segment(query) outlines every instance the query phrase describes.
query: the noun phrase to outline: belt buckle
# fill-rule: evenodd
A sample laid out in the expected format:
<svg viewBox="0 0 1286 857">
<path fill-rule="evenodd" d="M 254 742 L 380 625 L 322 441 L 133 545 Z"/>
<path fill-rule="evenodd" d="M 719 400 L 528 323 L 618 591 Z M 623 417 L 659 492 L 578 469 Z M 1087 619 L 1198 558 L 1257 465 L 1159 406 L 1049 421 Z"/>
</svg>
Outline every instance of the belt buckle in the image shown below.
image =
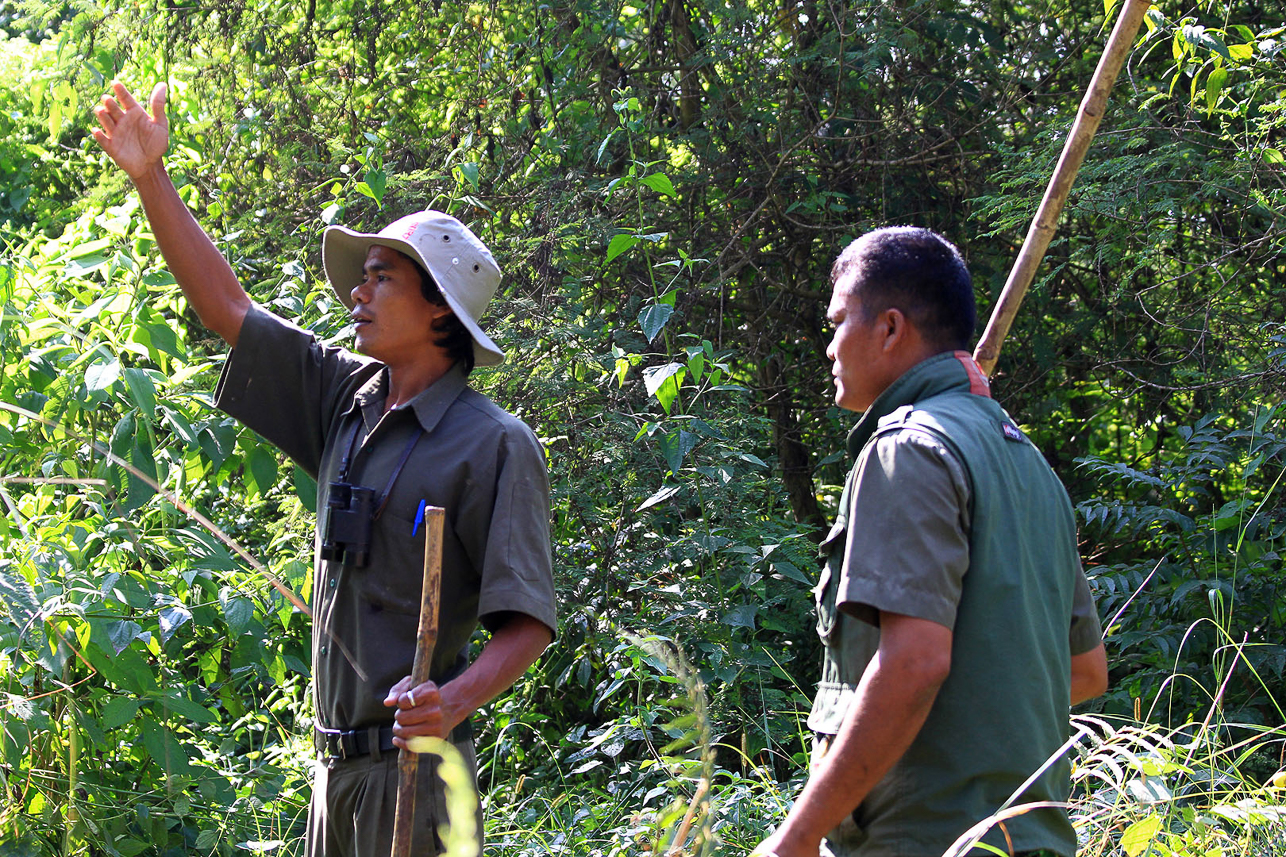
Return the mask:
<svg viewBox="0 0 1286 857">
<path fill-rule="evenodd" d="M 341 760 L 346 760 L 348 755 L 343 739 L 343 732 L 339 730 L 326 730 L 318 729 L 322 737 L 323 748 L 327 757 L 332 758 L 337 758 Z"/>
<path fill-rule="evenodd" d="M 328 741 L 333 738 L 333 749 L 330 755 L 345 761 L 347 758 L 347 751 L 344 745 L 343 737 L 343 733 L 341 732 L 332 736 L 328 734 Z"/>
</svg>

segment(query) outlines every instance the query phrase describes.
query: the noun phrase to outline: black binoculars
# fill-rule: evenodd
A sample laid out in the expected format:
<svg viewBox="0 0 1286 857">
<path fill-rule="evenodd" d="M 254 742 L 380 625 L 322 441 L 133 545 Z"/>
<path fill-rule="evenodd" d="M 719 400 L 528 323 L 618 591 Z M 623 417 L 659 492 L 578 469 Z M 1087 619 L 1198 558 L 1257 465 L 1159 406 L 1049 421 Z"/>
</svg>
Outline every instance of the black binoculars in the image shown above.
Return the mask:
<svg viewBox="0 0 1286 857">
<path fill-rule="evenodd" d="M 375 490 L 343 482 L 331 482 L 321 530 L 322 537 L 321 556 L 323 560 L 350 564 L 357 567 L 363 567 L 368 563 L 375 502 Z"/>
</svg>

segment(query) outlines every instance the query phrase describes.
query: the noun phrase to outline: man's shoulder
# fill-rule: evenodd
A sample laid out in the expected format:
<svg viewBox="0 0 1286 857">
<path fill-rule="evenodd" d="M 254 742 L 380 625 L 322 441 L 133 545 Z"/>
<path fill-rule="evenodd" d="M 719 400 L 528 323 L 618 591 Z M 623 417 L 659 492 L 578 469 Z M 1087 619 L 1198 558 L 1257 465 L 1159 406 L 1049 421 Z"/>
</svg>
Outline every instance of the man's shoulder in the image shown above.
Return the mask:
<svg viewBox="0 0 1286 857">
<path fill-rule="evenodd" d="M 468 421 L 472 429 L 484 434 L 500 436 L 510 439 L 521 439 L 536 442 L 536 435 L 523 420 L 498 405 L 487 395 L 471 387 L 466 387 L 460 394 L 453 405 L 453 409 L 458 409 L 457 418 Z"/>
<path fill-rule="evenodd" d="M 1030 440 L 1003 408 L 991 398 L 962 391 L 948 391 L 917 402 L 901 406 L 880 419 L 873 435 L 879 439 L 900 433 L 926 433 L 953 447 L 959 442 L 980 441 L 987 443 L 1006 441 L 1033 448 Z"/>
<path fill-rule="evenodd" d="M 283 343 L 292 339 L 299 348 L 316 349 L 318 354 L 329 355 L 343 365 L 349 374 L 360 375 L 366 379 L 383 369 L 383 363 L 322 339 L 316 332 L 302 327 L 290 320 L 276 314 L 261 304 L 253 303 L 243 322 L 238 345 L 233 351 L 249 351 L 251 346 L 266 342 Z"/>
</svg>

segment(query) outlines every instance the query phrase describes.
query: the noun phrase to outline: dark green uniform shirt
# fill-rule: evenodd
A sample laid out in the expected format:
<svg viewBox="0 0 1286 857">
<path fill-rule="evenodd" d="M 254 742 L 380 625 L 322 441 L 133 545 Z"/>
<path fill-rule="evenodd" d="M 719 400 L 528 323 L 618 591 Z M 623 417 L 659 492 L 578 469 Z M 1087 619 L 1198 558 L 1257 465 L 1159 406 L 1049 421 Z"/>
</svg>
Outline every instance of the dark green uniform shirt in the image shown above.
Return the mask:
<svg viewBox="0 0 1286 857">
<path fill-rule="evenodd" d="M 379 362 L 319 342 L 312 335 L 256 306 L 246 315 L 237 346 L 229 357 L 216 393 L 216 404 L 276 445 L 318 481 L 317 508 L 324 511 L 351 439 L 354 451 L 347 481 L 383 492 L 403 456 L 410 450 L 373 528 L 367 565 L 322 560 L 320 532 L 315 547 L 313 659 L 317 716 L 324 729 L 352 729 L 392 723 L 393 711 L 382 704 L 390 685 L 411 673 L 422 585 L 425 531 L 412 534 L 419 501 L 445 508 L 439 636 L 432 660 L 431 679 L 442 682 L 464 668 L 464 651 L 479 619 L 485 624 L 510 612 L 524 613 L 555 629 L 555 611 L 549 537 L 549 489 L 545 459 L 539 442 L 527 426 L 466 385 L 466 375 L 458 366 L 407 404 L 384 413 L 388 373 Z M 352 664 L 336 640 L 351 652 Z"/>
</svg>

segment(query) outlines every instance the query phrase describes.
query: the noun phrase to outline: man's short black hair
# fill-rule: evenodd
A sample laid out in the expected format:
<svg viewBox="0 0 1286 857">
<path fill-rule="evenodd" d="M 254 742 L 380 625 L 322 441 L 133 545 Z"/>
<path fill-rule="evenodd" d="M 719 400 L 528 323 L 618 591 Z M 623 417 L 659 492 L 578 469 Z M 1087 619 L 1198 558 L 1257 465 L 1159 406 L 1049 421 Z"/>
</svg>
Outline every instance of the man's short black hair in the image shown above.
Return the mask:
<svg viewBox="0 0 1286 857">
<path fill-rule="evenodd" d="M 444 348 L 453 362 L 463 362 L 466 376 L 471 373 L 475 365 L 474 339 L 453 311 L 432 323 L 433 330 L 442 335 L 434 340 L 434 344 Z M 421 277 L 421 293 L 425 300 L 436 306 L 446 306 L 447 302 L 433 278 L 417 260 L 403 254 L 414 265 Z"/>
<path fill-rule="evenodd" d="M 944 350 L 967 350 L 975 332 L 976 310 L 971 277 L 956 247 L 940 235 L 923 228 L 898 226 L 884 228 L 865 234 L 848 245 L 836 260 L 831 271 L 832 287 L 845 277 L 853 276 L 853 287 L 859 299 L 862 313 L 867 320 L 891 307 L 899 308 L 930 343 Z"/>
</svg>

